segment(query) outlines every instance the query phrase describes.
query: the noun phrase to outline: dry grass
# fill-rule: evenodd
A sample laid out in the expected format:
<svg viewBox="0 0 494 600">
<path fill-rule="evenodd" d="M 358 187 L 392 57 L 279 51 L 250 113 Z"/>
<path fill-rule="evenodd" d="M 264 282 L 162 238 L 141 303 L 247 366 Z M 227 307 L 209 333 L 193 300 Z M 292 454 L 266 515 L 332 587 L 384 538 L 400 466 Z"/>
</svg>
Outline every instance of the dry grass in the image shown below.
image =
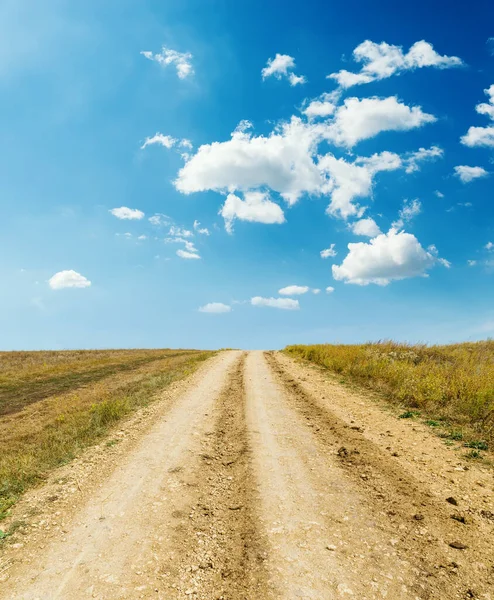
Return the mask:
<svg viewBox="0 0 494 600">
<path fill-rule="evenodd" d="M 284 350 L 287 354 L 305 359 L 351 379 L 367 387 L 385 394 L 389 399 L 407 408 L 419 410 L 440 420 L 448 426 L 456 426 L 467 435 L 476 437 L 494 444 L 494 341 L 441 346 L 409 345 L 388 342 L 359 345 L 317 345 L 307 346 L 299 345 L 289 346 Z"/>
<path fill-rule="evenodd" d="M 174 381 L 183 378 L 194 370 L 201 361 L 211 356 L 211 352 L 156 350 L 137 350 L 131 351 L 33 352 L 0 353 L 0 519 L 6 516 L 8 510 L 25 490 L 43 479 L 49 470 L 71 460 L 84 448 L 93 443 L 105 433 L 109 427 L 130 412 L 151 402 L 158 392 Z"/>
</svg>

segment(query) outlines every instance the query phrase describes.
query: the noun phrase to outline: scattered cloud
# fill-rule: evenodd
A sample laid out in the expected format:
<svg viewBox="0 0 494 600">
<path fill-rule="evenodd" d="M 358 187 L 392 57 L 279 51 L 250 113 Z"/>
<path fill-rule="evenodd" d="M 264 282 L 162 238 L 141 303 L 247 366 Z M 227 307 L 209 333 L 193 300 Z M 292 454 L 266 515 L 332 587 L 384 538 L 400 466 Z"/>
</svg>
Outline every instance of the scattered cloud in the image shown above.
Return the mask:
<svg viewBox="0 0 494 600">
<path fill-rule="evenodd" d="M 259 192 L 244 192 L 244 200 L 233 194 L 229 194 L 219 213 L 225 219 L 225 228 L 229 234 L 233 232 L 233 222 L 237 219 L 244 221 L 268 224 L 280 224 L 285 222 L 284 212 L 279 205 L 272 201 L 267 193 Z"/>
<path fill-rule="evenodd" d="M 360 99 L 355 97 L 345 99 L 343 105 L 337 108 L 332 121 L 325 131 L 325 137 L 336 145 L 351 148 L 359 142 L 373 137 L 384 131 L 405 131 L 417 128 L 436 121 L 436 117 L 422 111 L 421 107 L 417 106 L 410 107 L 399 101 L 395 95 L 385 98 L 372 97 Z"/>
<path fill-rule="evenodd" d="M 306 106 L 302 112 L 310 119 L 314 119 L 320 117 L 324 118 L 330 116 L 335 112 L 337 104 L 336 103 L 337 99 L 335 97 L 334 93 L 324 93 L 318 98 L 313 100 Z"/>
<path fill-rule="evenodd" d="M 199 221 L 195 220 L 194 221 L 193 226 L 194 232 L 195 230 L 198 234 L 205 235 L 209 236 L 210 234 L 209 230 L 206 228 L 201 228 L 201 225 Z"/>
<path fill-rule="evenodd" d="M 405 161 L 406 167 L 405 172 L 409 174 L 417 171 L 420 169 L 419 165 L 421 162 L 434 160 L 440 158 L 444 157 L 444 151 L 437 146 L 431 146 L 429 149 L 421 148 L 417 151 L 409 154 Z"/>
<path fill-rule="evenodd" d="M 329 181 L 325 187 L 330 196 L 331 200 L 327 210 L 328 214 L 345 219 L 351 216 L 361 216 L 364 210 L 359 205 L 354 203 L 355 198 L 367 197 L 371 194 L 374 179 L 376 174 L 383 171 L 390 171 L 398 169 L 402 166 L 401 158 L 397 154 L 386 151 L 369 157 L 357 157 L 352 164 L 343 158 L 336 158 L 333 154 L 329 153 L 319 159 L 318 167 L 329 176 Z"/>
<path fill-rule="evenodd" d="M 194 252 L 190 252 L 185 250 L 180 249 L 176 251 L 176 255 L 184 259 L 201 259 L 200 255 Z"/>
<path fill-rule="evenodd" d="M 167 226 L 170 224 L 171 218 L 166 215 L 160 213 L 156 213 L 156 214 L 150 217 L 149 217 L 148 221 L 154 226 Z"/>
<path fill-rule="evenodd" d="M 327 294 L 332 294 L 335 290 L 335 288 L 331 286 L 327 286 L 325 290 Z"/>
<path fill-rule="evenodd" d="M 163 46 L 161 52 L 158 54 L 154 54 L 149 51 L 142 51 L 141 54 L 142 55 L 149 60 L 156 62 L 163 67 L 173 66 L 176 68 L 177 74 L 180 79 L 184 79 L 194 73 L 191 61 L 193 57 L 191 53 L 182 53 Z"/>
<path fill-rule="evenodd" d="M 484 168 L 477 166 L 472 166 L 460 165 L 454 167 L 455 175 L 460 179 L 462 183 L 467 183 L 472 181 L 475 179 L 487 176 L 488 172 Z"/>
<path fill-rule="evenodd" d="M 303 76 L 298 76 L 293 73 L 293 69 L 295 68 L 295 61 L 293 57 L 277 53 L 274 59 L 268 59 L 266 67 L 262 69 L 262 79 L 273 76 L 277 79 L 287 78 L 291 86 L 295 86 L 299 84 L 304 84 L 308 80 Z"/>
<path fill-rule="evenodd" d="M 317 295 L 320 294 L 321 290 L 319 288 L 315 288 L 311 290 L 313 294 Z"/>
<path fill-rule="evenodd" d="M 132 209 L 124 206 L 118 208 L 114 208 L 109 211 L 110 213 L 119 219 L 126 220 L 141 220 L 146 214 L 140 210 L 136 209 Z"/>
<path fill-rule="evenodd" d="M 488 251 L 493 251 L 494 249 L 494 243 L 490 241 L 483 247 Z"/>
<path fill-rule="evenodd" d="M 438 190 L 435 190 L 434 195 L 435 193 L 436 197 L 440 198 L 444 198 L 446 196 L 443 193 Z"/>
<path fill-rule="evenodd" d="M 300 301 L 289 298 L 266 298 L 258 296 L 251 298 L 251 305 L 256 306 L 269 307 L 287 310 L 296 310 L 300 309 L 299 302 Z"/>
<path fill-rule="evenodd" d="M 356 235 L 365 236 L 372 238 L 375 237 L 381 233 L 380 229 L 376 223 L 373 219 L 369 217 L 370 218 L 361 219 L 349 225 L 350 230 Z"/>
<path fill-rule="evenodd" d="M 472 267 L 477 265 L 477 260 L 467 260 L 467 262 L 468 266 Z"/>
<path fill-rule="evenodd" d="M 477 127 L 471 126 L 465 135 L 461 137 L 461 143 L 470 147 L 494 147 L 494 125 L 484 127 Z M 491 121 L 494 121 L 494 83 L 490 87 L 484 90 L 485 94 L 489 97 L 488 103 L 481 103 L 476 106 L 477 113 L 488 116 Z"/>
<path fill-rule="evenodd" d="M 192 237 L 194 235 L 192 231 L 173 225 L 172 225 L 169 230 L 168 235 L 172 236 L 185 238 Z"/>
<path fill-rule="evenodd" d="M 143 235 L 138 236 L 138 238 L 137 239 L 141 241 L 146 240 L 147 238 L 147 236 L 143 234 Z"/>
<path fill-rule="evenodd" d="M 420 201 L 417 199 L 409 200 L 406 199 L 403 201 L 403 205 L 399 212 L 399 219 L 392 223 L 392 228 L 397 230 L 402 229 L 405 225 L 409 223 L 417 216 L 421 213 L 422 206 Z"/>
<path fill-rule="evenodd" d="M 199 308 L 199 312 L 205 313 L 216 314 L 231 312 L 232 310 L 231 306 L 223 303 L 217 302 L 213 302 L 205 305 Z"/>
<path fill-rule="evenodd" d="M 460 58 L 453 56 L 441 56 L 436 52 L 431 44 L 423 40 L 414 43 L 406 54 L 404 53 L 402 47 L 388 44 L 384 42 L 378 44 L 367 39 L 354 49 L 353 54 L 354 61 L 363 64 L 361 71 L 357 73 L 342 70 L 327 77 L 336 80 L 340 87 L 345 88 L 387 78 L 405 71 L 426 67 L 433 67 L 442 69 L 460 66 L 464 64 Z"/>
<path fill-rule="evenodd" d="M 321 258 L 325 259 L 327 258 L 334 257 L 338 254 L 337 253 L 334 248 L 335 248 L 335 243 L 332 243 L 329 248 L 325 249 L 323 249 L 320 253 Z"/>
<path fill-rule="evenodd" d="M 291 296 L 296 295 L 301 295 L 307 293 L 311 289 L 307 286 L 291 285 L 283 288 L 277 292 L 281 295 Z"/>
<path fill-rule="evenodd" d="M 79 273 L 73 270 L 64 270 L 54 274 L 48 281 L 50 287 L 55 290 L 67 288 L 85 288 L 91 286 L 91 281 Z"/>
<path fill-rule="evenodd" d="M 347 283 L 361 285 L 375 284 L 383 286 L 387 285 L 392 281 L 418 276 L 424 276 L 427 270 L 440 261 L 433 246 L 426 251 L 420 244 L 414 235 L 401 231 L 390 229 L 389 233 L 379 235 L 368 243 L 361 242 L 348 244 L 349 252 L 343 261 L 341 265 L 332 265 L 333 278 Z"/>
<path fill-rule="evenodd" d="M 153 136 L 146 138 L 144 144 L 139 148 L 142 150 L 148 146 L 157 144 L 162 146 L 168 149 L 170 149 L 177 143 L 177 139 L 167 135 L 158 132 Z"/>
</svg>

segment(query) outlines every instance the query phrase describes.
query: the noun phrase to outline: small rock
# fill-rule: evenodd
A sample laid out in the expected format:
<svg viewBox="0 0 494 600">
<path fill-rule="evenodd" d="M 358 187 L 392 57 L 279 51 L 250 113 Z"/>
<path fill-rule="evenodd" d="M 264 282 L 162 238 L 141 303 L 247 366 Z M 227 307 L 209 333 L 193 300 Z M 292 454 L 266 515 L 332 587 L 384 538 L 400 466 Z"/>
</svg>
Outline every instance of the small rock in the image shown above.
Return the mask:
<svg viewBox="0 0 494 600">
<path fill-rule="evenodd" d="M 458 504 L 457 500 L 453 497 L 449 497 L 445 499 L 447 500 L 446 501 L 451 504 L 455 506 L 459 505 Z"/>
<path fill-rule="evenodd" d="M 454 541 L 450 543 L 449 542 L 449 546 L 455 549 L 462 550 L 467 549 L 467 546 L 462 543 L 458 541 Z"/>
<path fill-rule="evenodd" d="M 413 517 L 413 519 L 419 521 L 424 520 L 424 516 L 421 514 L 415 514 Z"/>
<path fill-rule="evenodd" d="M 391 455 L 391 456 L 396 457 L 400 456 L 399 455 L 397 452 L 393 452 Z"/>
<path fill-rule="evenodd" d="M 467 524 L 467 522 L 465 516 L 458 514 L 452 514 L 451 517 L 451 519 L 455 520 L 458 522 L 465 524 Z"/>
<path fill-rule="evenodd" d="M 348 450 L 343 446 L 339 448 L 337 452 L 338 455 L 343 458 L 348 456 Z"/>
<path fill-rule="evenodd" d="M 327 544 L 326 549 L 330 551 L 334 551 L 338 548 L 334 545 L 328 545 Z"/>
</svg>

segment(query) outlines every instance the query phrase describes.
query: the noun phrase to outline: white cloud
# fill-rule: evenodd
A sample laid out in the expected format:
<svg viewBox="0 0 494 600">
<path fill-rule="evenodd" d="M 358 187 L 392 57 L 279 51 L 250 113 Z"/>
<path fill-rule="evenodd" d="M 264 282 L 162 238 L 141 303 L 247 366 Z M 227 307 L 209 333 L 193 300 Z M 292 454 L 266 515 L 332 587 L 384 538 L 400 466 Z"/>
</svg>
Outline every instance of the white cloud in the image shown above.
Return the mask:
<svg viewBox="0 0 494 600">
<path fill-rule="evenodd" d="M 405 172 L 409 174 L 415 172 L 419 170 L 419 163 L 430 160 L 434 160 L 438 158 L 442 158 L 444 154 L 443 150 L 437 146 L 431 146 L 429 149 L 421 148 L 417 151 L 408 154 L 405 160 L 406 165 Z"/>
<path fill-rule="evenodd" d="M 404 53 L 402 47 L 388 44 L 384 42 L 378 44 L 367 39 L 353 50 L 354 61 L 364 64 L 360 72 L 354 73 L 344 70 L 332 74 L 327 77 L 336 80 L 341 87 L 346 88 L 356 85 L 369 83 L 373 81 L 387 78 L 397 73 L 424 67 L 435 67 L 441 69 L 460 66 L 464 63 L 460 58 L 453 56 L 442 56 L 436 53 L 432 45 L 424 40 L 414 43 L 406 54 Z"/>
<path fill-rule="evenodd" d="M 231 312 L 232 310 L 231 306 L 227 305 L 223 303 L 216 302 L 212 302 L 205 305 L 199 308 L 199 312 L 207 313 L 216 314 Z"/>
<path fill-rule="evenodd" d="M 262 69 L 262 78 L 265 79 L 273 75 L 276 79 L 287 78 L 291 86 L 295 86 L 299 84 L 304 84 L 308 80 L 303 76 L 298 76 L 291 71 L 295 68 L 295 63 L 294 58 L 288 55 L 284 55 L 277 53 L 274 59 L 268 59 L 266 67 Z"/>
<path fill-rule="evenodd" d="M 403 205 L 399 212 L 399 219 L 392 223 L 392 228 L 397 230 L 401 229 L 412 220 L 412 219 L 420 214 L 422 209 L 421 202 L 417 199 L 410 200 L 406 199 L 403 201 Z"/>
<path fill-rule="evenodd" d="M 191 53 L 181 53 L 163 46 L 160 54 L 154 54 L 149 51 L 142 51 L 141 54 L 149 60 L 157 62 L 161 66 L 166 67 L 171 65 L 175 66 L 179 78 L 184 79 L 194 73 L 191 61 L 193 57 Z"/>
<path fill-rule="evenodd" d="M 199 221 L 195 220 L 194 219 L 193 227 L 194 231 L 195 231 L 199 234 L 205 235 L 209 236 L 210 234 L 209 230 L 206 228 L 201 228 L 201 225 Z"/>
<path fill-rule="evenodd" d="M 341 265 L 333 265 L 332 270 L 334 279 L 357 285 L 367 285 L 371 283 L 384 286 L 395 280 L 424 275 L 427 270 L 440 260 L 436 255 L 436 250 L 432 247 L 427 251 L 422 247 L 414 235 L 392 229 L 388 233 L 379 235 L 368 243 L 361 242 L 348 244 L 349 252 L 343 261 Z"/>
<path fill-rule="evenodd" d="M 233 222 L 237 219 L 244 221 L 268 224 L 280 224 L 285 221 L 284 214 L 280 206 L 269 199 L 269 194 L 261 192 L 244 192 L 244 201 L 234 194 L 229 194 L 219 213 L 225 219 L 225 227 L 228 233 L 233 233 Z"/>
<path fill-rule="evenodd" d="M 435 190 L 434 195 L 435 193 L 436 197 L 440 198 L 444 198 L 446 196 L 443 193 L 438 190 Z"/>
<path fill-rule="evenodd" d="M 291 285 L 283 288 L 277 292 L 281 295 L 293 296 L 291 295 L 300 295 L 304 294 L 308 292 L 310 288 L 307 286 Z"/>
<path fill-rule="evenodd" d="M 202 257 L 196 253 L 187 251 L 180 249 L 176 251 L 176 255 L 184 259 L 199 259 Z"/>
<path fill-rule="evenodd" d="M 461 137 L 461 143 L 470 147 L 474 147 L 478 146 L 483 147 L 494 147 L 494 125 L 484 127 L 470 127 L 465 135 Z M 476 106 L 476 111 L 480 114 L 486 115 L 492 120 L 494 120 L 494 83 L 490 87 L 484 90 L 485 94 L 488 95 L 489 99 L 488 103 L 481 103 Z"/>
<path fill-rule="evenodd" d="M 173 147 L 177 143 L 177 139 L 167 135 L 157 132 L 154 136 L 145 138 L 145 141 L 141 147 L 141 150 L 145 149 L 147 146 L 151 145 L 158 144 L 165 147 L 169 149 Z"/>
<path fill-rule="evenodd" d="M 477 265 L 477 261 L 475 260 L 467 260 L 467 262 L 468 266 L 472 267 Z"/>
<path fill-rule="evenodd" d="M 169 230 L 168 234 L 171 236 L 186 238 L 191 237 L 194 235 L 192 231 L 184 229 L 174 225 L 172 225 Z"/>
<path fill-rule="evenodd" d="M 474 166 L 459 165 L 454 167 L 455 175 L 460 179 L 462 183 L 466 183 L 470 182 L 475 179 L 487 176 L 488 172 L 482 167 Z"/>
<path fill-rule="evenodd" d="M 311 290 L 313 294 L 317 295 L 320 294 L 321 290 L 317 288 L 315 288 Z"/>
<path fill-rule="evenodd" d="M 334 257 L 338 254 L 337 253 L 334 249 L 335 245 L 333 242 L 328 249 L 323 249 L 320 253 L 321 258 L 325 259 L 327 258 Z"/>
<path fill-rule="evenodd" d="M 335 288 L 331 286 L 326 287 L 326 290 L 325 290 L 327 294 L 330 294 L 334 292 L 335 290 Z"/>
<path fill-rule="evenodd" d="M 490 241 L 485 245 L 485 249 L 489 251 L 490 251 L 494 250 L 494 243 Z"/>
<path fill-rule="evenodd" d="M 148 219 L 151 224 L 155 226 L 166 226 L 170 224 L 170 219 L 171 218 L 166 215 L 159 213 L 157 213 Z"/>
<path fill-rule="evenodd" d="M 298 76 L 294 73 L 290 73 L 288 77 L 289 82 L 292 87 L 297 86 L 295 85 L 303 84 L 307 83 L 307 80 L 305 76 Z"/>
<path fill-rule="evenodd" d="M 336 99 L 334 93 L 323 93 L 319 98 L 311 101 L 306 108 L 302 111 L 309 119 L 313 119 L 319 117 L 326 117 L 333 114 L 336 109 Z"/>
<path fill-rule="evenodd" d="M 126 220 L 140 220 L 145 216 L 144 212 L 137 209 L 133 209 L 123 206 L 118 208 L 114 208 L 109 211 L 110 213 L 119 219 Z"/>
<path fill-rule="evenodd" d="M 250 299 L 253 306 L 262 306 L 275 308 L 287 310 L 297 310 L 300 308 L 298 300 L 294 300 L 290 298 L 274 298 L 254 297 Z"/>
<path fill-rule="evenodd" d="M 371 138 L 384 131 L 407 131 L 436 121 L 435 116 L 423 112 L 420 106 L 410 107 L 399 101 L 395 95 L 385 98 L 372 97 L 360 99 L 355 97 L 345 99 L 344 104 L 336 110 L 333 121 L 326 129 L 325 137 L 337 145 L 350 148 L 360 141 Z"/>
<path fill-rule="evenodd" d="M 181 192 L 186 194 L 210 190 L 223 192 L 248 191 L 258 188 L 267 187 L 281 194 L 286 201 L 293 203 L 304 193 L 320 194 L 325 180 L 311 157 L 316 153 L 319 133 L 316 128 L 307 126 L 300 118 L 292 117 L 291 122 L 279 124 L 269 136 L 254 136 L 243 127 L 235 130 L 228 141 L 202 145 L 180 170 L 174 185 Z"/>
<path fill-rule="evenodd" d="M 147 236 L 143 234 L 143 235 L 138 236 L 138 238 L 137 239 L 142 241 L 147 239 Z"/>
<path fill-rule="evenodd" d="M 91 286 L 91 281 L 79 273 L 73 270 L 66 270 L 55 273 L 48 281 L 49 286 L 55 290 L 66 288 L 85 288 Z"/>
<path fill-rule="evenodd" d="M 380 229 L 376 223 L 373 219 L 369 217 L 355 222 L 349 226 L 350 230 L 356 235 L 366 236 L 371 238 L 375 237 L 381 233 Z"/>
<path fill-rule="evenodd" d="M 359 157 L 352 163 L 348 162 L 343 158 L 337 158 L 329 153 L 320 158 L 318 166 L 324 172 L 329 175 L 330 179 L 327 189 L 330 193 L 331 201 L 327 209 L 328 214 L 346 219 L 350 216 L 361 216 L 363 210 L 358 205 L 353 203 L 354 199 L 360 197 L 367 197 L 371 194 L 374 177 L 378 172 L 396 170 L 402 166 L 401 158 L 396 154 L 386 151 L 379 154 L 375 154 L 370 157 Z"/>
</svg>

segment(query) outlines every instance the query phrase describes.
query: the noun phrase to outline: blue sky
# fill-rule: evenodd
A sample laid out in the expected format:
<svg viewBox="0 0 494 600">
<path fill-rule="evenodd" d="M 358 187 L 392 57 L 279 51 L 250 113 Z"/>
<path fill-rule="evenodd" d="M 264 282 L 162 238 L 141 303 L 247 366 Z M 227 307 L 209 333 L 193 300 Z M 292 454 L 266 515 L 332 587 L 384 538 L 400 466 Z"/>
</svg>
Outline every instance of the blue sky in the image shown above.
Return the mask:
<svg viewBox="0 0 494 600">
<path fill-rule="evenodd" d="M 491 2 L 450 3 L 420 1 L 397 8 L 395 1 L 332 3 L 312 1 L 275 3 L 217 0 L 71 2 L 67 0 L 5 0 L 0 8 L 0 166 L 1 240 L 0 348 L 8 349 L 124 347 L 277 348 L 290 343 L 357 342 L 387 338 L 435 343 L 486 338 L 494 334 L 494 163 L 494 7 Z"/>
</svg>

